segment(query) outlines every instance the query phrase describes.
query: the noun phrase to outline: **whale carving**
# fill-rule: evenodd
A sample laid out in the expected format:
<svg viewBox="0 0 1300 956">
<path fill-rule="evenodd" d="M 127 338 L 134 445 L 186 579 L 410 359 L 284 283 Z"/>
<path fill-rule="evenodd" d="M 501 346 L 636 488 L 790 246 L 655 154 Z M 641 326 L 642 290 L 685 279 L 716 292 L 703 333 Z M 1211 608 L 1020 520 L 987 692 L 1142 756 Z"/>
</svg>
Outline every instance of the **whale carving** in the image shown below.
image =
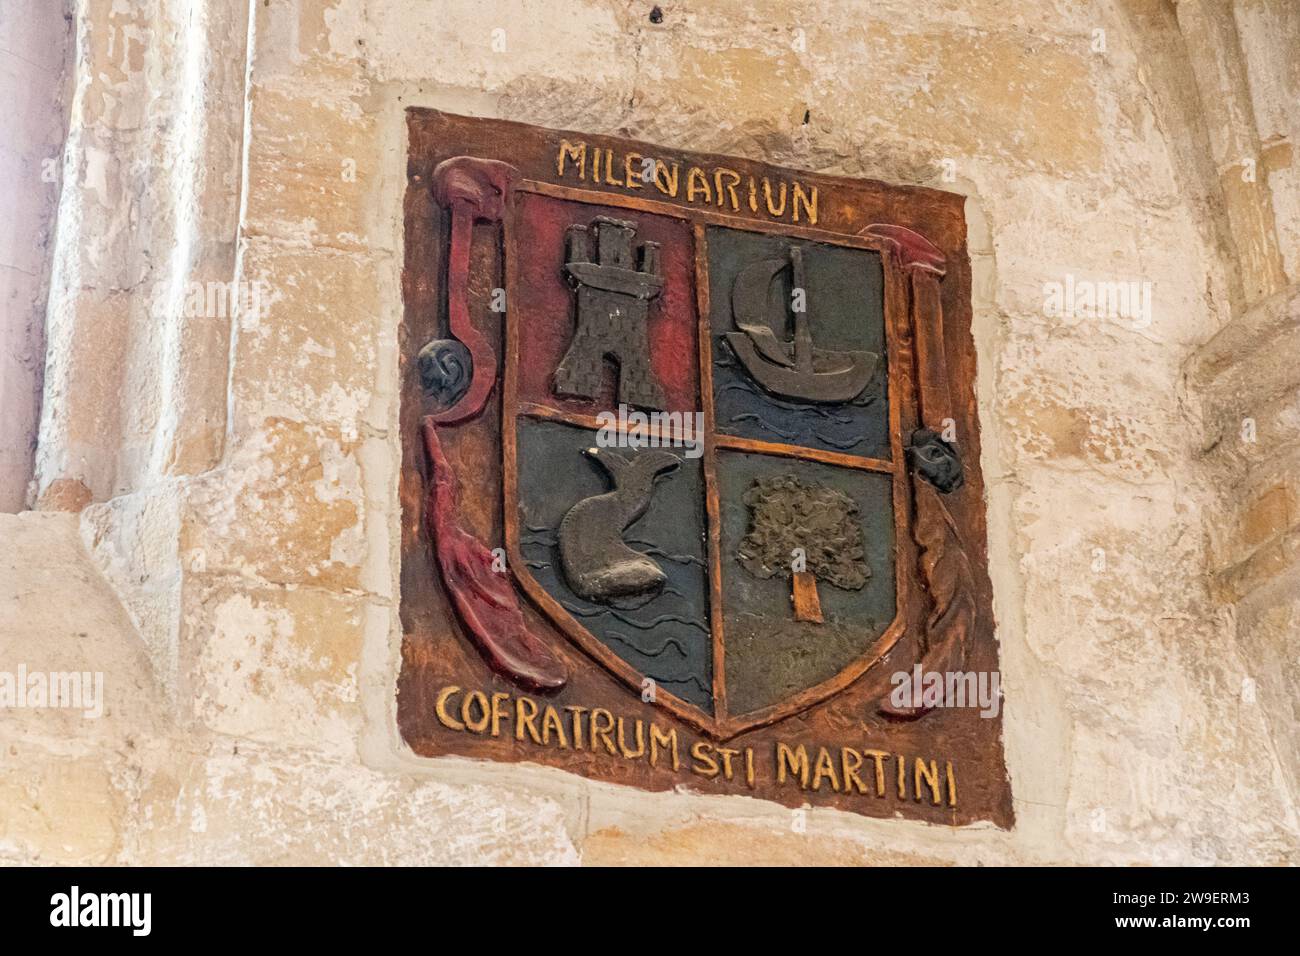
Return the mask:
<svg viewBox="0 0 1300 956">
<path fill-rule="evenodd" d="M 660 591 L 667 576 L 655 561 L 630 547 L 622 540 L 623 531 L 646 513 L 649 506 L 657 478 L 678 468 L 681 460 L 669 452 L 651 451 L 629 456 L 607 449 L 592 447 L 583 453 L 601 465 L 611 480 L 612 490 L 581 500 L 566 513 L 559 526 L 558 539 L 562 567 L 567 582 L 576 594 L 588 600 L 601 603 Z"/>
</svg>

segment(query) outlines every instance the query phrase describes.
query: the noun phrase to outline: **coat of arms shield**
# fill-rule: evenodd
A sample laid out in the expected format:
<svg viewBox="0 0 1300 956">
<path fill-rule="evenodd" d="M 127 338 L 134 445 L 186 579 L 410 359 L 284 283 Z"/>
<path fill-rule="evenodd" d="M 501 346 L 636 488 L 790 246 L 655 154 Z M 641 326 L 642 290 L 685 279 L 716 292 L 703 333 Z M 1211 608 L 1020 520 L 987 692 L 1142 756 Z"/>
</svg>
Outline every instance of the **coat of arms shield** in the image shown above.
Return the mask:
<svg viewBox="0 0 1300 956">
<path fill-rule="evenodd" d="M 831 242 L 769 231 L 710 225 L 616 206 L 528 194 L 518 205 L 513 241 L 530 251 L 517 272 L 505 367 L 504 510 L 509 556 L 526 591 L 563 631 L 611 671 L 711 734 L 722 736 L 793 712 L 862 674 L 896 633 L 900 589 L 914 587 L 913 576 L 894 554 L 910 523 L 899 420 L 914 416 L 914 400 L 891 389 L 889 333 L 885 313 L 885 267 L 877 240 Z"/>
<path fill-rule="evenodd" d="M 968 330 L 944 320 L 950 252 L 958 253 L 958 284 L 969 282 L 951 204 L 927 196 L 914 210 L 884 187 L 663 150 L 499 123 L 469 138 L 477 148 L 449 154 L 451 143 L 475 122 L 413 110 L 407 221 L 407 367 L 403 420 L 408 452 L 403 578 L 406 647 L 402 691 L 407 740 L 424 741 L 432 712 L 443 731 L 512 724 L 518 742 L 576 750 L 584 739 L 593 753 L 607 712 L 612 754 L 634 752 L 615 704 L 636 710 L 634 736 L 688 729 L 717 752 L 746 753 L 745 783 L 757 787 L 753 749 L 728 749 L 768 727 L 845 735 L 879 733 L 916 741 L 933 703 L 889 693 L 899 672 L 951 673 L 995 665 L 983 552 Z M 510 709 L 510 690 L 473 697 L 432 637 L 439 613 L 457 621 L 458 650 L 470 645 L 494 682 L 536 695 Z M 990 783 L 976 814 L 1010 819 L 995 726 L 991 727 L 995 761 L 972 775 Z M 945 730 L 935 739 L 980 748 L 981 733 Z M 937 209 L 938 239 L 958 245 L 947 253 L 918 226 Z M 834 790 L 849 795 L 852 773 L 841 750 Z M 931 805 L 960 816 L 935 783 Z M 926 790 L 920 772 L 908 771 L 912 793 Z"/>
</svg>

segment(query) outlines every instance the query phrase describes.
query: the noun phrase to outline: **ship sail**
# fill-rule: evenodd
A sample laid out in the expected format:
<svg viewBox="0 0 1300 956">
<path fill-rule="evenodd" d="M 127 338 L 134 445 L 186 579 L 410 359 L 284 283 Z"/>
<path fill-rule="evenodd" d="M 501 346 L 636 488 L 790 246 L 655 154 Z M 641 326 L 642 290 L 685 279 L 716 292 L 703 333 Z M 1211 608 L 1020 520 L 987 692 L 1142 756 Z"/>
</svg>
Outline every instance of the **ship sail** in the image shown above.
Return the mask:
<svg viewBox="0 0 1300 956">
<path fill-rule="evenodd" d="M 733 285 L 732 306 L 737 331 L 725 333 L 726 340 L 750 376 L 766 390 L 778 396 L 824 403 L 844 403 L 856 397 L 867 387 L 880 358 L 873 352 L 850 350 L 838 351 L 815 348 L 813 340 L 802 251 L 799 247 L 790 247 L 788 259 L 767 259 L 756 262 L 741 270 Z M 793 288 L 804 290 L 802 308 L 793 310 L 793 334 L 789 341 L 784 340 L 786 322 L 785 311 L 775 312 L 769 308 L 771 283 L 786 268 L 792 269 Z"/>
</svg>

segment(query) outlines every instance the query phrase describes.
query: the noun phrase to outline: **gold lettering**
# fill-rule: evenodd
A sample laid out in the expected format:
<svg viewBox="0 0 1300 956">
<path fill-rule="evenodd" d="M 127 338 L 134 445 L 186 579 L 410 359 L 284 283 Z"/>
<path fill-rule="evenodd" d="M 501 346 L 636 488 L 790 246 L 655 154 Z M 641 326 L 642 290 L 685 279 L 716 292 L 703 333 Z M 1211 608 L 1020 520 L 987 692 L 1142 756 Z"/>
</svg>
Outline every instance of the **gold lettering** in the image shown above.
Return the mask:
<svg viewBox="0 0 1300 956">
<path fill-rule="evenodd" d="M 615 725 L 613 715 L 607 710 L 595 707 L 591 712 L 590 727 L 589 732 L 593 751 L 598 741 L 602 742 L 608 752 L 612 755 L 617 753 L 611 734 Z"/>
<path fill-rule="evenodd" d="M 793 750 L 786 744 L 778 742 L 776 746 L 778 769 L 778 783 L 784 783 L 787 778 L 787 770 L 798 779 L 801 789 L 807 789 L 809 770 L 807 751 L 803 745 L 799 745 Z"/>
<path fill-rule="evenodd" d="M 815 761 L 812 785 L 812 790 L 819 791 L 823 777 L 829 778 L 833 791 L 839 792 L 839 783 L 829 751 L 826 747 L 820 747 Z"/>
<path fill-rule="evenodd" d="M 642 720 L 635 719 L 635 736 L 637 747 L 636 751 L 632 752 L 626 743 L 624 729 L 626 720 L 620 716 L 617 720 L 617 738 L 619 751 L 625 759 L 633 759 L 641 757 L 646 753 L 644 727 Z"/>
<path fill-rule="evenodd" d="M 811 187 L 810 192 L 805 193 L 804 187 L 796 180 L 793 187 L 793 221 L 797 223 L 800 219 L 800 205 L 802 201 L 806 217 L 810 225 L 815 225 L 817 221 L 817 204 L 818 192 L 816 186 Z"/>
<path fill-rule="evenodd" d="M 708 179 L 702 170 L 696 167 L 692 167 L 688 170 L 687 183 L 687 201 L 693 203 L 697 192 L 702 193 L 704 197 L 703 201 L 707 204 L 712 203 L 712 195 Z"/>
<path fill-rule="evenodd" d="M 461 709 L 461 717 L 469 731 L 476 733 L 482 733 L 487 728 L 490 718 L 490 709 L 486 695 L 480 691 L 475 691 L 467 695 Z M 470 716 L 472 705 L 476 705 L 481 713 L 481 720 L 473 720 Z"/>
<path fill-rule="evenodd" d="M 733 774 L 731 758 L 740 752 L 736 750 L 720 747 L 716 749 L 723 759 L 723 770 L 724 778 L 728 780 L 732 780 Z"/>
<path fill-rule="evenodd" d="M 552 731 L 557 736 L 559 748 L 567 749 L 568 745 L 559 714 L 551 705 L 547 705 L 543 715 L 542 743 L 550 745 Z"/>
<path fill-rule="evenodd" d="M 763 181 L 763 187 L 766 205 L 768 212 L 773 218 L 780 218 L 784 213 L 786 204 L 787 192 L 787 188 L 786 183 L 780 181 L 780 207 L 773 207 L 771 185 L 768 179 L 764 176 Z"/>
<path fill-rule="evenodd" d="M 624 163 L 625 181 L 628 189 L 642 189 L 643 175 L 642 171 L 638 167 L 634 172 L 634 166 L 639 166 L 642 158 L 639 154 L 633 153 L 628 153 L 625 157 Z"/>
<path fill-rule="evenodd" d="M 650 753 L 649 762 L 652 767 L 657 766 L 660 747 L 668 748 L 671 755 L 671 764 L 674 771 L 679 770 L 680 760 L 679 762 L 677 730 L 673 729 L 666 734 L 657 727 L 652 721 L 650 727 Z"/>
<path fill-rule="evenodd" d="M 573 728 L 574 748 L 577 750 L 584 750 L 582 720 L 582 716 L 587 712 L 587 708 L 574 705 L 565 707 L 565 710 L 573 714 Z"/>
<path fill-rule="evenodd" d="M 490 735 L 493 737 L 498 737 L 500 733 L 500 722 L 507 716 L 503 706 L 505 702 L 509 700 L 510 695 L 503 692 L 497 692 L 492 694 L 491 699 L 491 720 L 492 726 Z"/>
<path fill-rule="evenodd" d="M 696 762 L 692 767 L 692 771 L 699 775 L 711 778 L 716 776 L 718 772 L 718 764 L 709 754 L 712 748 L 706 742 L 700 741 L 692 746 L 691 753 Z"/>
<path fill-rule="evenodd" d="M 446 706 L 449 699 L 460 692 L 461 688 L 457 686 L 448 686 L 441 690 L 436 700 L 435 709 L 437 718 L 444 726 L 454 730 L 464 730 L 464 724 L 453 717 L 447 712 Z"/>
<path fill-rule="evenodd" d="M 678 192 L 680 167 L 678 163 L 674 162 L 671 167 L 671 174 L 667 165 L 656 159 L 654 177 L 657 188 L 662 192 L 672 198 L 676 198 Z"/>
<path fill-rule="evenodd" d="M 889 756 L 888 752 L 867 749 L 863 751 L 864 756 L 868 757 L 874 761 L 876 788 L 876 793 L 878 797 L 884 797 L 885 791 L 885 779 L 883 765 L 883 760 Z"/>
<path fill-rule="evenodd" d="M 915 801 L 920 802 L 922 798 L 921 785 L 923 779 L 931 789 L 933 805 L 940 805 L 940 796 L 938 770 L 936 761 L 931 760 L 927 768 L 925 761 L 918 757 L 914 761 L 914 781 Z"/>
<path fill-rule="evenodd" d="M 715 169 L 714 178 L 716 189 L 716 204 L 721 209 L 724 204 L 724 195 L 729 195 L 731 209 L 738 211 L 739 207 L 735 186 L 741 182 L 741 175 L 733 170 L 722 167 Z M 724 173 L 730 180 L 724 187 L 723 180 Z"/>
<path fill-rule="evenodd" d="M 688 203 L 700 203 L 739 212 L 746 203 L 750 212 L 757 214 L 763 204 L 768 216 L 774 219 L 784 219 L 788 209 L 793 222 L 817 225 L 819 212 L 819 188 L 796 180 L 788 181 L 761 177 L 762 205 L 759 198 L 760 177 L 746 176 L 728 167 L 703 168 L 692 166 L 687 169 L 685 198 Z M 559 179 L 575 173 L 578 179 L 626 188 L 631 191 L 642 190 L 651 179 L 659 193 L 674 199 L 679 198 L 681 164 L 646 157 L 636 152 L 626 153 L 620 162 L 613 148 L 593 147 L 589 150 L 586 142 L 563 139 L 557 149 L 555 167 Z M 741 197 L 742 183 L 746 197 Z"/>
<path fill-rule="evenodd" d="M 439 689 L 433 707 L 438 722 L 448 729 L 498 737 L 511 735 L 508 724 L 514 722 L 513 739 L 566 749 L 584 750 L 584 714 L 587 718 L 586 748 L 631 760 L 647 758 L 651 767 L 670 766 L 673 772 L 680 772 L 683 762 L 678 731 L 638 718 L 619 716 L 607 709 L 573 706 L 559 707 L 503 692 L 467 691 L 453 684 Z M 874 794 L 881 799 L 886 796 L 886 761 L 895 760 L 897 798 L 906 800 L 909 775 L 914 802 L 957 807 L 956 772 L 952 760 L 929 760 L 919 757 L 910 758 L 882 750 L 841 747 L 837 758 L 832 747 L 818 746 L 813 756 L 807 744 L 792 745 L 776 741 L 776 783 L 796 782 L 801 790 L 819 792 L 825 787 L 836 793 Z M 701 777 L 731 781 L 741 778 L 748 789 L 756 789 L 756 761 L 754 748 L 735 749 L 700 740 L 689 746 L 690 772 Z M 572 714 L 572 727 L 567 727 L 563 712 Z"/>
<path fill-rule="evenodd" d="M 537 703 L 526 697 L 518 697 L 516 701 L 516 718 L 515 739 L 522 741 L 526 730 L 535 744 L 542 745 L 542 740 L 535 724 L 538 708 Z"/>
<path fill-rule="evenodd" d="M 580 142 L 575 145 L 566 140 L 562 140 L 557 153 L 557 176 L 562 179 L 565 173 L 566 158 L 574 162 L 577 166 L 579 179 L 585 179 L 586 157 L 586 142 Z M 599 156 L 599 149 L 595 154 Z"/>
<path fill-rule="evenodd" d="M 859 794 L 867 793 L 867 789 L 857 772 L 863 762 L 863 757 L 856 749 L 845 747 L 841 749 L 841 764 L 844 792 L 852 792 L 855 787 Z"/>
</svg>

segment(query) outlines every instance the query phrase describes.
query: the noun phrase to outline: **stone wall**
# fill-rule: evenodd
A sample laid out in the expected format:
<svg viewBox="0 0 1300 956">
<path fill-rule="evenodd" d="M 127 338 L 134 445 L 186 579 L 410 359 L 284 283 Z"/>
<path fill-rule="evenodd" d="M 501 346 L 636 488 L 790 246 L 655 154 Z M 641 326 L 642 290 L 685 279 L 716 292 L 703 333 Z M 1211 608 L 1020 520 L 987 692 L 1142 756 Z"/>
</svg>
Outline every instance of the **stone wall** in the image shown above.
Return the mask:
<svg viewBox="0 0 1300 956">
<path fill-rule="evenodd" d="M 54 213 L 63 174 L 59 151 L 67 128 L 67 79 L 71 29 L 62 0 L 53 0 L 40 6 L 14 3 L 0 7 L 0 102 L 5 103 L 8 115 L 0 148 L 0 180 L 6 187 L 5 215 L 0 223 L 0 409 L 0 512 L 16 512 L 26 507 L 33 471 L 45 354 L 44 313 L 50 270 L 50 248 L 55 219 Z"/>
<path fill-rule="evenodd" d="M 1296 861 L 1297 510 L 1296 307 L 1300 194 L 1292 158 L 1300 99 L 1299 10 L 1285 0 L 1108 0 L 663 3 L 657 24 L 649 3 L 566 0 L 167 0 L 152 5 L 79 0 L 74 85 L 48 315 L 49 345 L 37 475 L 40 507 L 81 514 L 7 517 L 13 548 L 0 587 L 17 611 L 0 620 L 0 642 L 31 669 L 55 669 L 65 653 L 106 675 L 109 712 L 100 721 L 1 713 L 8 766 L 0 796 L 0 859 L 50 862 L 1052 862 L 1232 863 Z M 966 194 L 973 264 L 979 400 L 1015 829 L 943 828 L 815 810 L 797 833 L 788 810 L 752 799 L 640 793 L 537 768 L 414 758 L 398 741 L 393 718 L 397 647 L 397 336 L 406 107 L 414 105 L 636 138 L 820 171 L 934 186 Z M 1133 282 L 1151 307 L 1106 316 L 1059 314 L 1047 290 L 1081 282 Z"/>
</svg>

